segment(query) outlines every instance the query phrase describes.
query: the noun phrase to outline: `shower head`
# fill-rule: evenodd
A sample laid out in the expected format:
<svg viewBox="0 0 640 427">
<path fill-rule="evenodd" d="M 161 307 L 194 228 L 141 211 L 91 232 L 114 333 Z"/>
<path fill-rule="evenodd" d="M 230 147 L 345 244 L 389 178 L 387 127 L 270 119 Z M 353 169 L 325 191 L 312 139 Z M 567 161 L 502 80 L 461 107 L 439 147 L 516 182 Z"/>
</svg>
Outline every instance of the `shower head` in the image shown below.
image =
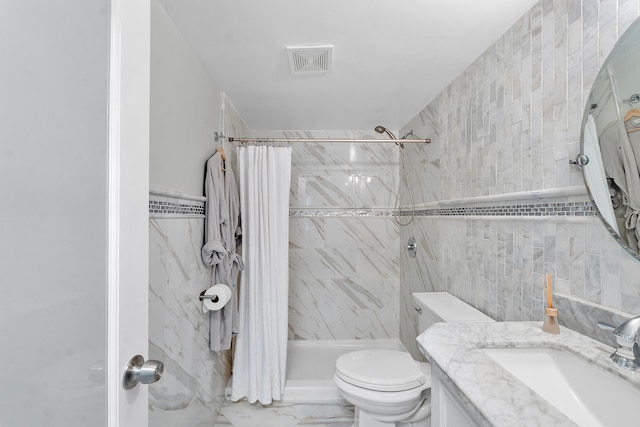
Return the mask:
<svg viewBox="0 0 640 427">
<path fill-rule="evenodd" d="M 385 133 L 393 140 L 395 140 L 395 144 L 401 147 L 402 148 L 404 148 L 404 144 L 402 141 L 398 141 L 394 134 L 391 132 L 386 128 L 383 126 L 379 125 L 374 128 L 376 132 L 381 134 Z"/>
<path fill-rule="evenodd" d="M 383 126 L 379 125 L 374 128 L 374 130 L 378 133 L 382 134 L 386 133 L 391 139 L 396 140 L 397 138 L 386 128 Z"/>
</svg>

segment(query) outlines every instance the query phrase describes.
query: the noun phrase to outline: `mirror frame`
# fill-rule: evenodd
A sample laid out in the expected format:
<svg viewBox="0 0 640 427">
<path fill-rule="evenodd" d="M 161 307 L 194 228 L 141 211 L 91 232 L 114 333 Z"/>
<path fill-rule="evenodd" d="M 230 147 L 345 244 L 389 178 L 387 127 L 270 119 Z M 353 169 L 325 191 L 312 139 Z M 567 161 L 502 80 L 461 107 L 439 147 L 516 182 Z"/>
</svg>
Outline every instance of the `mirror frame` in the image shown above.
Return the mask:
<svg viewBox="0 0 640 427">
<path fill-rule="evenodd" d="M 592 109 L 591 99 L 599 79 L 603 72 L 608 72 L 607 68 L 613 60 L 614 55 L 620 50 L 620 46 L 627 38 L 631 37 L 632 29 L 640 27 L 640 18 L 636 18 L 618 39 L 595 76 L 594 82 L 589 92 L 583 112 L 580 139 L 580 154 L 584 153 L 585 149 L 585 145 L 584 136 L 587 119 Z M 604 217 L 594 198 L 586 178 L 585 168 L 590 166 L 588 164 L 581 168 L 582 175 L 589 199 L 594 207 L 597 215 L 601 222 L 613 238 L 631 255 L 636 259 L 640 261 L 640 252 L 637 252 L 630 247 L 625 239 L 618 233 L 612 227 Z M 640 54 L 640 42 L 638 44 L 639 56 Z M 574 164 L 570 159 L 570 163 Z M 640 28 L 638 31 L 640 33 Z"/>
</svg>

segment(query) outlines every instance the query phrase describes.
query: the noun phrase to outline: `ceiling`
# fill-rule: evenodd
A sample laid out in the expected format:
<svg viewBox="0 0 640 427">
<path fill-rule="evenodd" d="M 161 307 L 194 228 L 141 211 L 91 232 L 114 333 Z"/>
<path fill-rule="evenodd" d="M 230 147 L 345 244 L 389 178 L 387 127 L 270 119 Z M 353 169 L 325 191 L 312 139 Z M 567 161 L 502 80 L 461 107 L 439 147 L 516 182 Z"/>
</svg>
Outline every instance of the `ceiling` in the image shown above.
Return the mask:
<svg viewBox="0 0 640 427">
<path fill-rule="evenodd" d="M 215 80 L 227 94 L 251 130 L 356 130 L 371 129 L 378 124 L 397 130 L 410 120 L 535 4 L 535 0 L 272 0 L 158 0 Z M 329 44 L 334 46 L 332 68 L 326 73 L 291 74 L 286 46 Z"/>
</svg>

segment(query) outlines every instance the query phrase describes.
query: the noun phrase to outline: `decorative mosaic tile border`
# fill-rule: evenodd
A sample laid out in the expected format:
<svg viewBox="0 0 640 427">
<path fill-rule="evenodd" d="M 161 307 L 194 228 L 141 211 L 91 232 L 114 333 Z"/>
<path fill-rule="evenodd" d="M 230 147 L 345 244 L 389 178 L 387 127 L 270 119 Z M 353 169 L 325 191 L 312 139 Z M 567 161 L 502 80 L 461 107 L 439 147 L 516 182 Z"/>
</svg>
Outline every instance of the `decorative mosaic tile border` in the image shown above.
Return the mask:
<svg viewBox="0 0 640 427">
<path fill-rule="evenodd" d="M 197 202 L 193 202 L 194 204 L 156 200 L 149 200 L 149 215 L 171 215 L 204 216 L 204 202 L 201 203 Z"/>
<path fill-rule="evenodd" d="M 149 196 L 149 214 L 150 218 L 160 218 L 191 217 L 203 218 L 205 211 L 205 198 L 200 196 L 196 196 L 160 189 L 150 189 Z"/>
<path fill-rule="evenodd" d="M 416 216 L 596 216 L 596 210 L 591 201 L 583 202 L 553 202 L 523 203 L 495 206 L 467 207 L 443 208 L 419 210 L 414 211 Z M 404 209 L 401 213 L 402 216 L 411 216 L 411 210 Z"/>
<path fill-rule="evenodd" d="M 563 216 L 575 217 L 596 216 L 596 209 L 591 201 L 565 202 L 547 202 L 537 201 L 530 203 L 519 201 L 515 203 L 504 203 L 499 205 L 420 209 L 415 209 L 415 216 L 486 216 L 503 217 L 550 216 L 559 217 Z M 181 216 L 204 217 L 205 202 L 201 200 L 192 200 L 190 196 L 181 197 L 174 195 L 169 196 L 151 193 L 149 203 L 149 216 Z M 333 208 L 321 209 L 291 208 L 288 215 L 293 218 L 319 217 L 324 218 L 353 217 L 391 217 L 397 214 L 394 209 L 372 208 Z M 412 211 L 404 207 L 400 212 L 400 216 L 410 216 Z"/>
<path fill-rule="evenodd" d="M 596 215 L 596 210 L 591 201 L 578 202 L 546 202 L 507 204 L 494 206 L 439 208 L 431 209 L 415 209 L 415 216 L 494 216 L 498 217 L 525 216 L 567 216 L 580 217 Z M 392 209 L 309 209 L 291 208 L 289 217 L 392 217 L 396 211 Z M 400 216 L 410 216 L 413 211 L 405 208 L 400 212 Z"/>
<path fill-rule="evenodd" d="M 289 217 L 390 217 L 394 215 L 395 210 L 391 209 L 361 209 L 347 208 L 325 209 L 313 209 L 291 208 L 289 212 Z"/>
</svg>

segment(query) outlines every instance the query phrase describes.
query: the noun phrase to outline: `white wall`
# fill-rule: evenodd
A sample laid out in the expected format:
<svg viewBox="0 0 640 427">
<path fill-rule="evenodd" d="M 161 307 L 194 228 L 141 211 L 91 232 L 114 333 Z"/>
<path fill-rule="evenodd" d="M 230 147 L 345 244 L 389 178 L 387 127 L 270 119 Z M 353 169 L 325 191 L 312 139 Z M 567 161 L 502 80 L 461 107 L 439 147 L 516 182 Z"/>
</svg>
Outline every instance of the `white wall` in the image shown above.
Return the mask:
<svg viewBox="0 0 640 427">
<path fill-rule="evenodd" d="M 213 153 L 218 144 L 214 142 L 213 133 L 220 130 L 220 89 L 217 83 L 210 77 L 160 5 L 155 1 L 151 1 L 151 72 L 150 187 L 182 192 L 193 195 L 203 195 L 204 170 L 206 161 Z"/>
<path fill-rule="evenodd" d="M 106 394 L 104 379 L 98 370 L 89 376 L 89 365 L 104 365 L 106 336 L 106 254 L 107 130 L 109 30 L 109 1 L 64 0 L 53 2 L 46 0 L 0 2 L 0 183 L 0 270 L 2 274 L 0 280 L 0 360 L 3 366 L 0 384 L 0 426 L 106 426 Z"/>
</svg>

